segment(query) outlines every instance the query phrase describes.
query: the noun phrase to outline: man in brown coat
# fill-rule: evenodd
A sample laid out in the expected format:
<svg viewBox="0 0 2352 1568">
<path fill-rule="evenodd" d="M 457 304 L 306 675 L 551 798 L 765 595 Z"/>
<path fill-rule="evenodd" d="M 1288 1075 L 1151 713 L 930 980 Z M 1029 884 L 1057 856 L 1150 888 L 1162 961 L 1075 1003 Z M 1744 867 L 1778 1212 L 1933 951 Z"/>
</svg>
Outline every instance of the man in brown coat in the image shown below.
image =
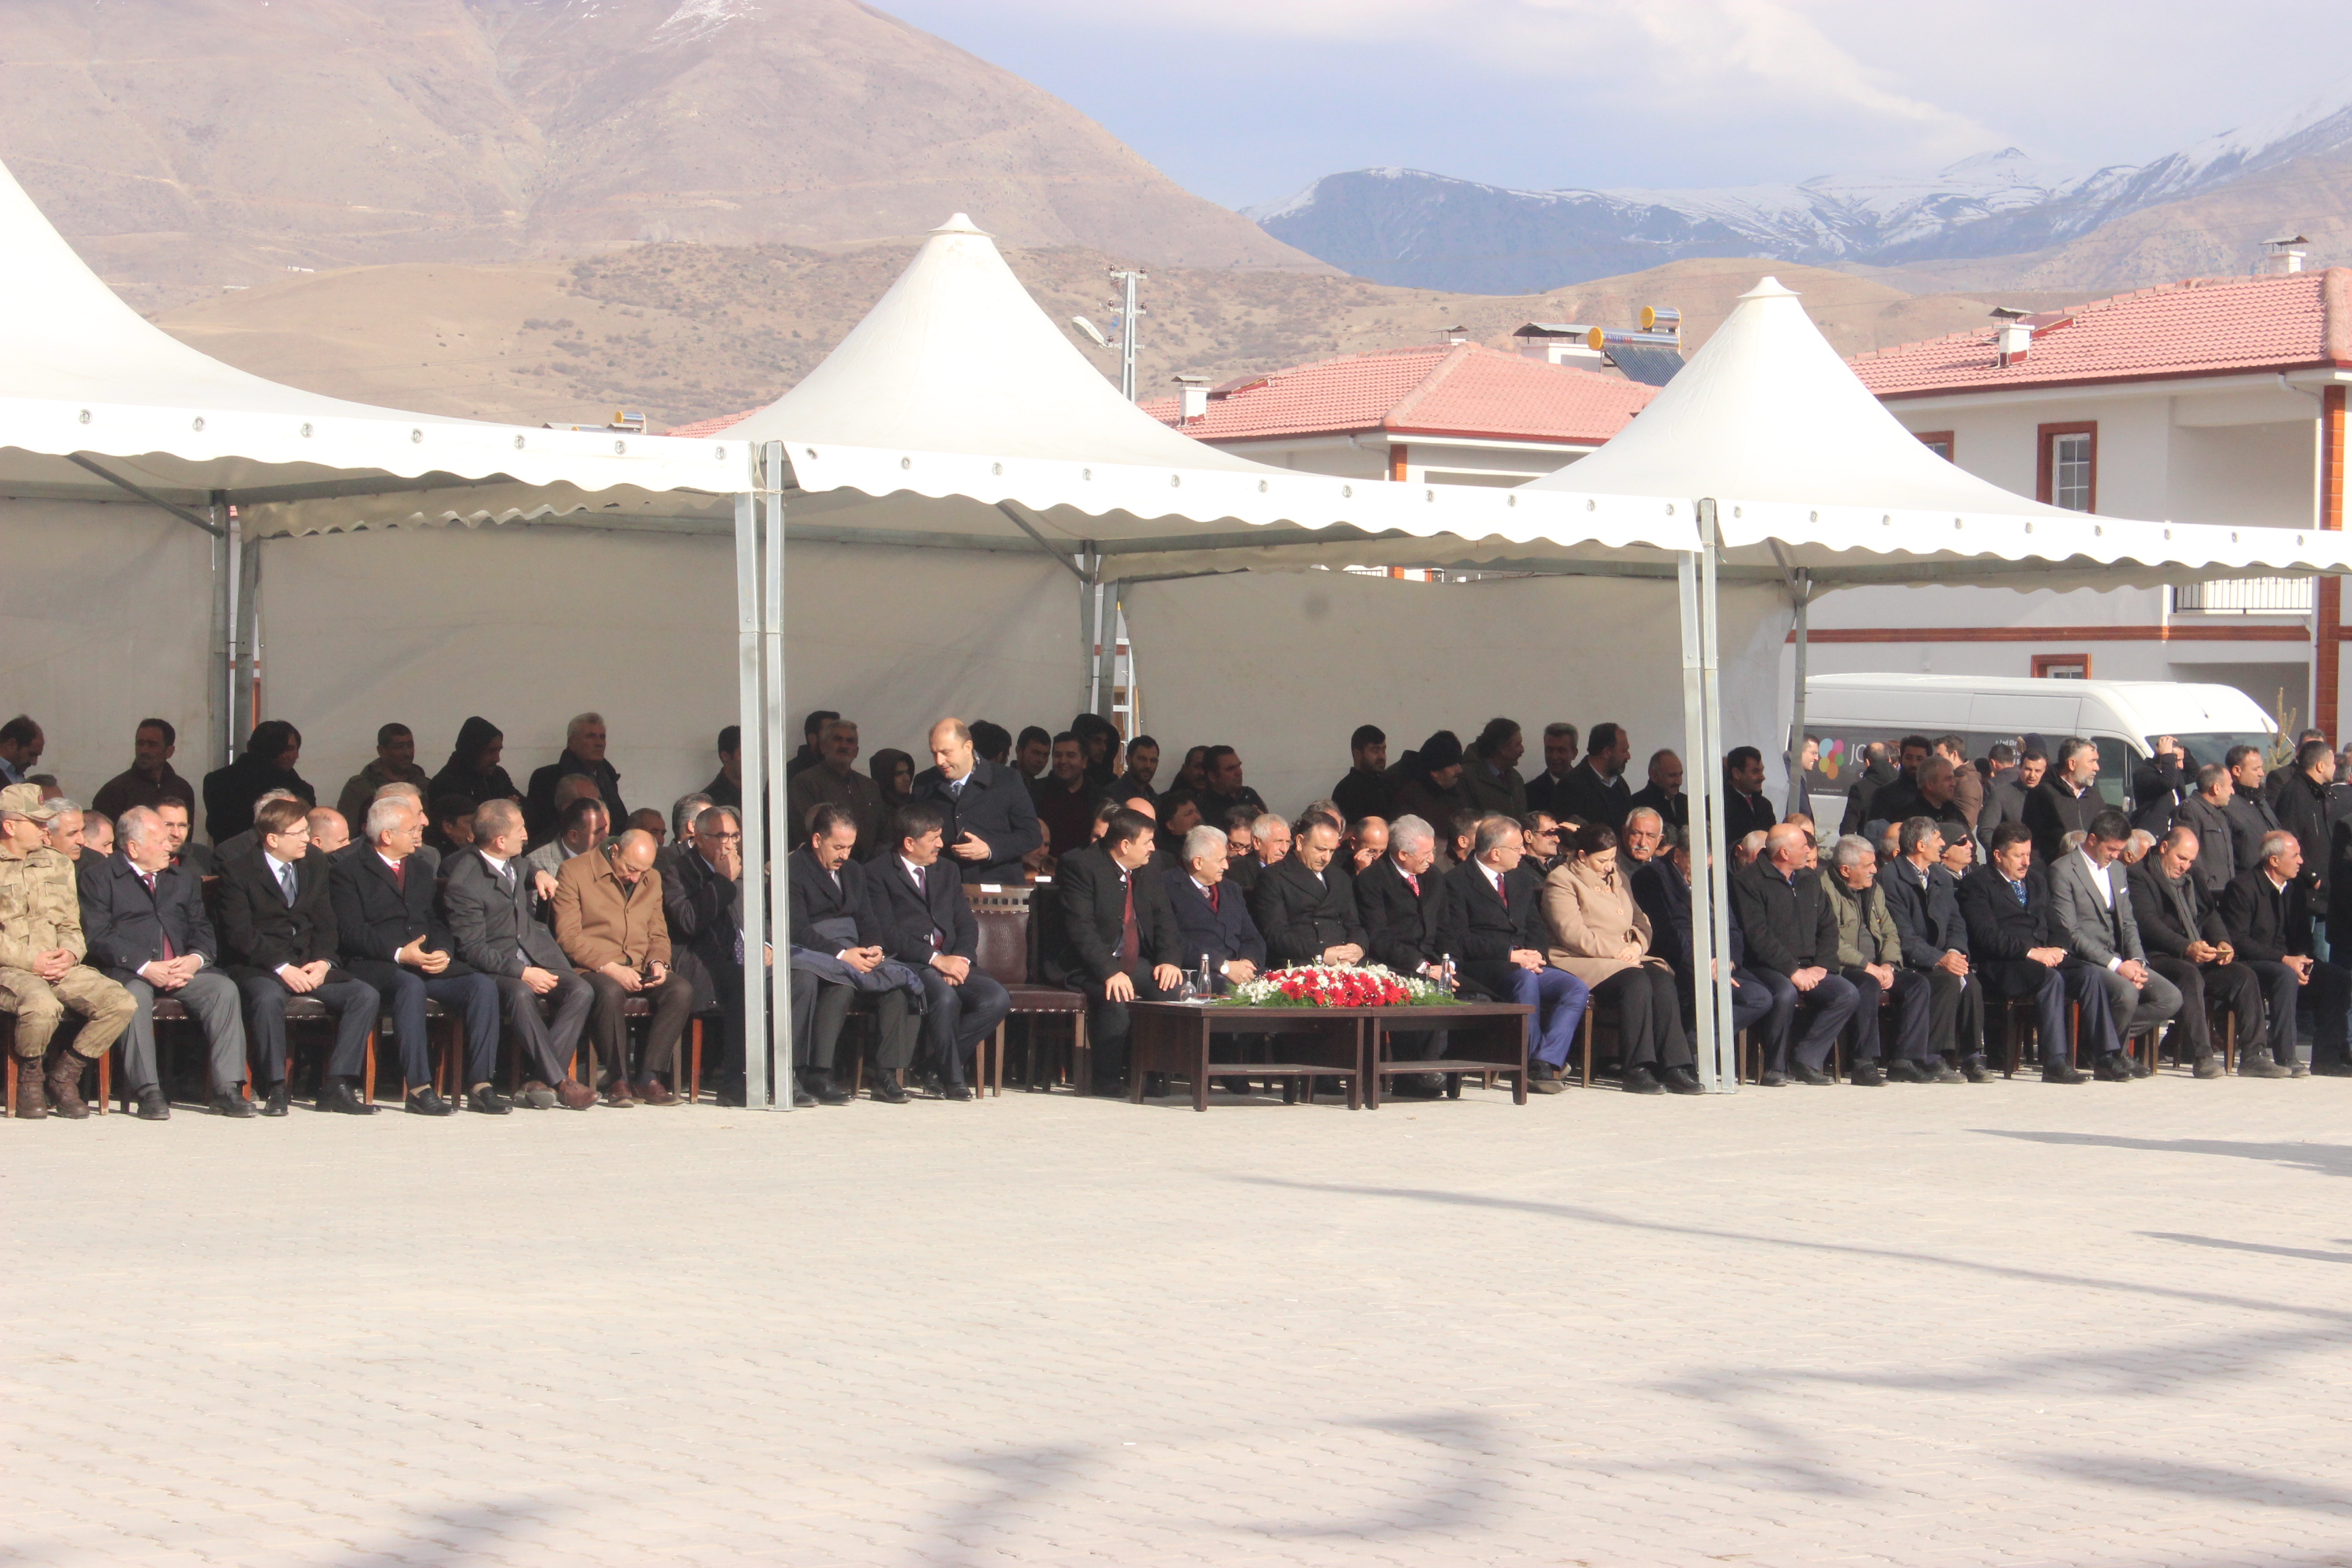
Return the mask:
<svg viewBox="0 0 2352 1568">
<path fill-rule="evenodd" d="M 660 874 L 654 868 L 658 849 L 650 835 L 635 829 L 562 863 L 552 903 L 555 934 L 564 953 L 595 994 L 589 1032 L 606 1077 L 604 1089 L 608 1105 L 669 1104 L 677 1096 L 656 1077 L 665 1068 L 675 1074 L 677 1047 L 693 1012 L 692 986 L 673 975 Z M 628 1068 L 626 1024 L 622 1009 L 630 997 L 643 998 L 653 1009 L 646 1051 L 634 1088 Z"/>
</svg>

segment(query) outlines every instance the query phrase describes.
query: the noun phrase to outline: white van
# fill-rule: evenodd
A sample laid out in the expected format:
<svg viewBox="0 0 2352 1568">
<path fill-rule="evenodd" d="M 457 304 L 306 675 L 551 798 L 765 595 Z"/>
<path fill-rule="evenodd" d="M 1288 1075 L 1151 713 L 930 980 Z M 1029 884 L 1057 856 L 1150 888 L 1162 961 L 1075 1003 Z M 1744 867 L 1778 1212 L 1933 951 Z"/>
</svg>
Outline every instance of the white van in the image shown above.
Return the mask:
<svg viewBox="0 0 2352 1568">
<path fill-rule="evenodd" d="M 1971 760 L 1983 756 L 1993 742 L 2037 735 L 2050 745 L 2071 734 L 2093 741 L 2099 750 L 2098 789 L 2110 802 L 2131 811 L 2133 777 L 2158 736 L 2173 735 L 2186 747 L 2192 767 L 2221 761 L 2232 745 L 2256 744 L 2275 757 L 2281 740 L 2276 724 L 2250 696 L 2231 686 L 2172 682 L 1858 673 L 1813 676 L 1807 681 L 1806 732 L 1821 739 L 1822 758 L 1808 778 L 1824 830 L 1835 826 L 1851 781 L 1862 767 L 1862 747 L 1874 741 L 1886 743 L 1890 756 L 1904 735 L 1961 735 Z"/>
</svg>

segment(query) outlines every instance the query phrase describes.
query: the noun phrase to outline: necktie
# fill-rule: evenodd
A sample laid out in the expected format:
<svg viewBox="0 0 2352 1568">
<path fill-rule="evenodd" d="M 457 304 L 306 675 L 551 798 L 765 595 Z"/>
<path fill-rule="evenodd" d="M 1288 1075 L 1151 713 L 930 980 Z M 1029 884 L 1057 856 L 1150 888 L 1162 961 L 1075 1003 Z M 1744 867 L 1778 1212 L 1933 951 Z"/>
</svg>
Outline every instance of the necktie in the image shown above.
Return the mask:
<svg viewBox="0 0 2352 1568">
<path fill-rule="evenodd" d="M 1213 884 L 1208 890 L 1208 898 L 1213 912 L 1218 911 L 1220 905 L 1220 898 L 1221 887 Z"/>
<path fill-rule="evenodd" d="M 404 885 L 405 859 L 394 864 L 391 868 L 393 878 L 396 888 L 404 892 Z"/>
<path fill-rule="evenodd" d="M 970 775 L 950 781 L 948 785 L 951 799 L 960 800 L 961 794 L 968 782 Z"/>
<path fill-rule="evenodd" d="M 1495 880 L 1496 890 L 1504 909 L 1507 911 L 1508 908 L 1507 889 L 1504 879 L 1498 877 Z"/>
<path fill-rule="evenodd" d="M 1119 951 L 1117 955 L 1124 963 L 1132 963 L 1138 955 L 1139 945 L 1139 936 L 1135 917 L 1132 880 L 1130 877 L 1124 879 L 1124 898 Z"/>
<path fill-rule="evenodd" d="M 1420 892 L 1417 875 L 1408 872 L 1403 875 L 1417 900 Z"/>
<path fill-rule="evenodd" d="M 2011 884 L 2017 902 L 2021 908 L 2027 905 L 2027 889 L 2025 884 L 2021 882 L 2014 882 Z"/>
<path fill-rule="evenodd" d="M 159 921 L 159 932 L 162 947 L 161 958 L 167 962 L 176 957 L 167 931 L 163 931 Z M 154 873 L 142 871 L 141 878 L 152 900 L 156 892 Z"/>
<path fill-rule="evenodd" d="M 279 880 L 286 901 L 289 909 L 298 902 L 298 891 L 295 869 L 292 864 L 285 863 L 280 866 Z"/>
</svg>

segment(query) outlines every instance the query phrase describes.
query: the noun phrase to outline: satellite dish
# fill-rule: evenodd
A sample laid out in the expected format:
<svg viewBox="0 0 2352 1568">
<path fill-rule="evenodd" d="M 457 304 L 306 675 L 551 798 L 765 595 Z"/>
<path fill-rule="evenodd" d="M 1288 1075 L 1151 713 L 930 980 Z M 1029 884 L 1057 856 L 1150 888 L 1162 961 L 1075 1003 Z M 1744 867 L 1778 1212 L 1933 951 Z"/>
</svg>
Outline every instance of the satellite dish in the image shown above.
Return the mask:
<svg viewBox="0 0 2352 1568">
<path fill-rule="evenodd" d="M 1083 335 L 1097 347 L 1108 349 L 1109 345 L 1108 340 L 1086 316 L 1072 316 L 1071 322 Z"/>
</svg>

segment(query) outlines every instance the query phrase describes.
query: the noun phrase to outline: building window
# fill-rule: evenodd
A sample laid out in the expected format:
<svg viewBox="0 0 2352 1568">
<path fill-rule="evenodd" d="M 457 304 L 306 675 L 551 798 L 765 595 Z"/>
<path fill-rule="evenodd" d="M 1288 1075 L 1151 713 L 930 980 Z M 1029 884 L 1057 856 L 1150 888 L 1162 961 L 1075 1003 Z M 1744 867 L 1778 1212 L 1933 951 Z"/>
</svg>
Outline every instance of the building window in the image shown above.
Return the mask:
<svg viewBox="0 0 2352 1568">
<path fill-rule="evenodd" d="M 2036 679 L 2089 679 L 2091 673 L 2091 658 L 2087 653 L 2035 655 L 2032 658 L 2032 676 Z"/>
<path fill-rule="evenodd" d="M 1954 445 L 1954 431 L 1916 432 L 1916 438 L 1937 456 L 1948 461 L 1952 460 Z"/>
<path fill-rule="evenodd" d="M 2037 500 L 2066 510 L 2087 512 L 2096 510 L 2096 424 L 2087 423 L 2042 424 L 2038 430 Z"/>
<path fill-rule="evenodd" d="M 2262 577 L 2243 579 L 2225 579 L 2175 585 L 2171 590 L 2173 612 L 2217 615 L 2307 615 L 2313 610 L 2315 579 L 2310 577 Z"/>
</svg>

